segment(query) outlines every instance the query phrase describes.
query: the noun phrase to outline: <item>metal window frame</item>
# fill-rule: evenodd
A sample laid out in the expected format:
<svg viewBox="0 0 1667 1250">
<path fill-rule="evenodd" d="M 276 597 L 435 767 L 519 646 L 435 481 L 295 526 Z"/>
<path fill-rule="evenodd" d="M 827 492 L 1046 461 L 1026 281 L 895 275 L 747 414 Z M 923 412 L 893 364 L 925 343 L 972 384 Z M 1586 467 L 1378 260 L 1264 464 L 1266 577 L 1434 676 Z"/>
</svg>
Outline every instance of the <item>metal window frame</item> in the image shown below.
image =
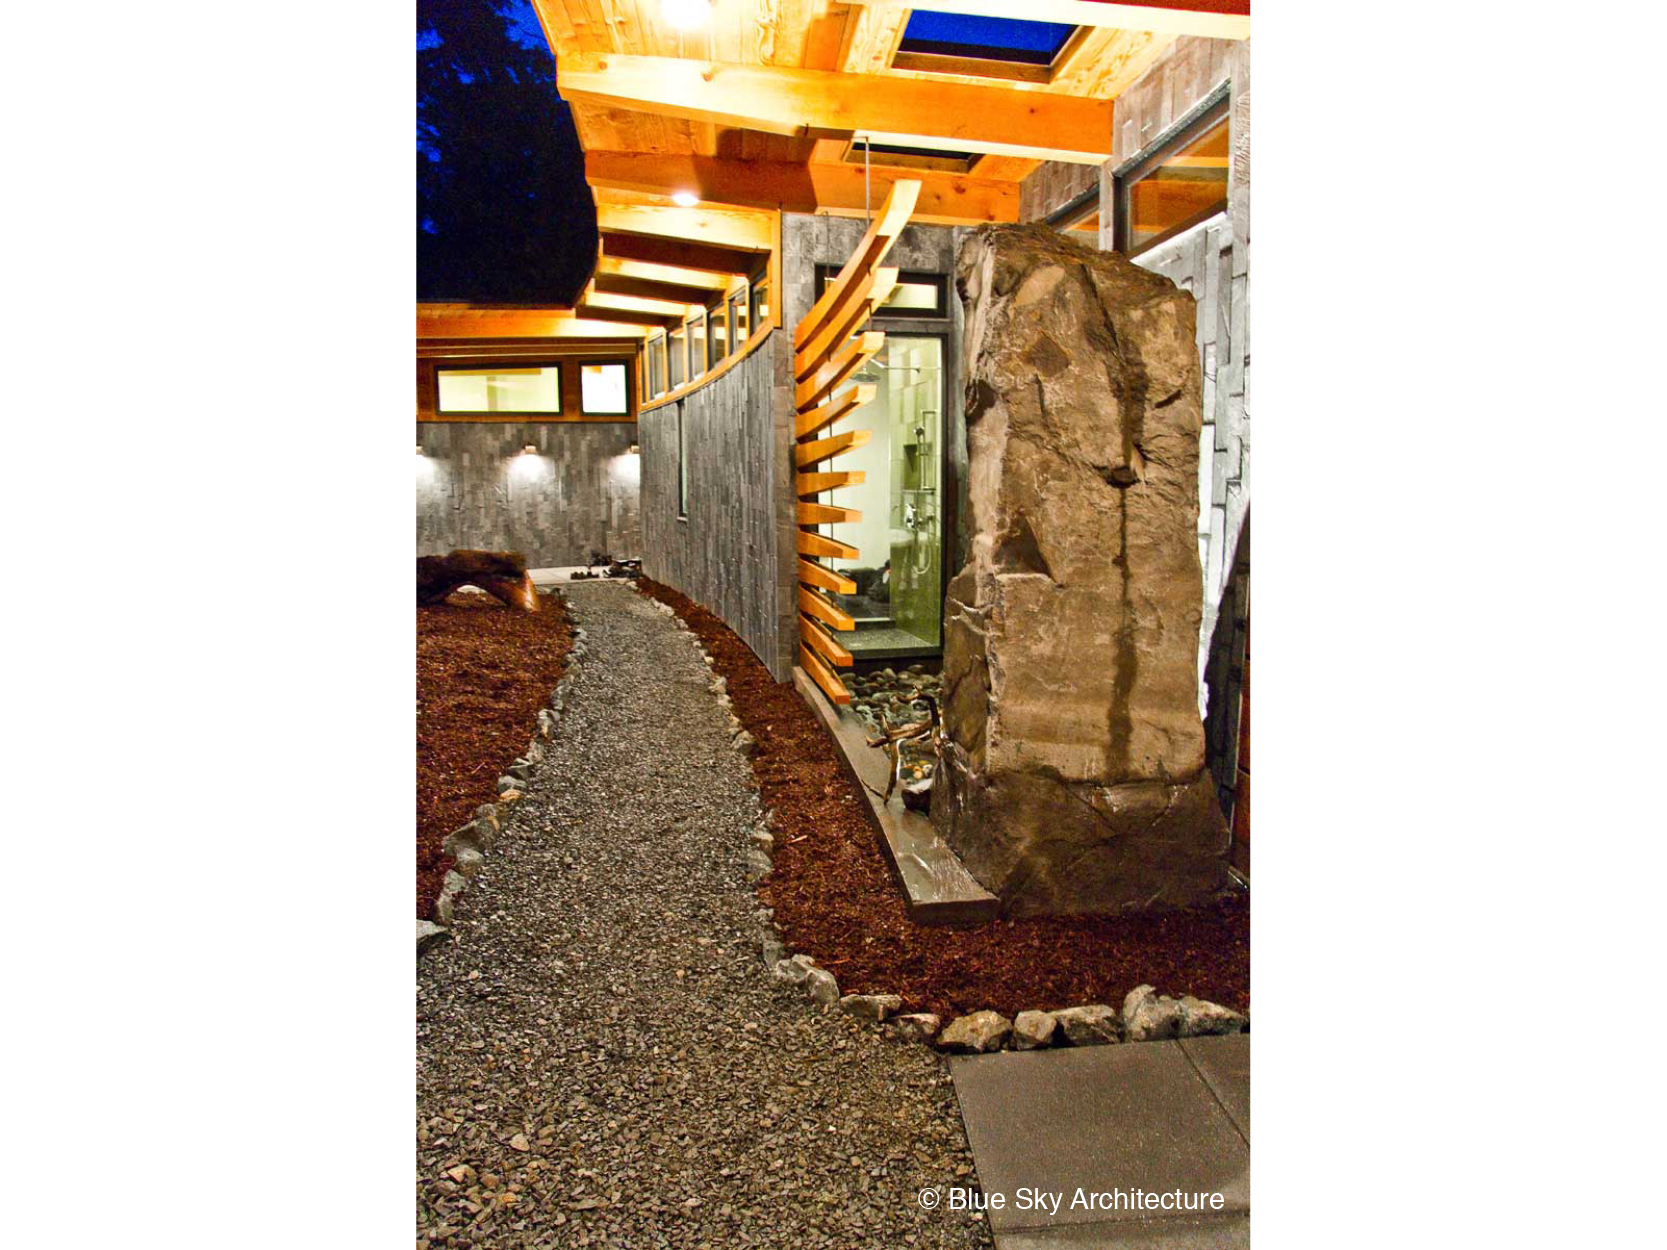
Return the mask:
<svg viewBox="0 0 1667 1250">
<path fill-rule="evenodd" d="M 1225 204 L 1199 212 L 1131 250 L 1129 246 L 1130 193 L 1134 185 L 1162 164 L 1165 159 L 1224 122 L 1231 127 L 1230 80 L 1225 80 L 1157 137 L 1152 143 L 1113 171 L 1113 248 L 1130 259 L 1159 246 L 1225 209 Z"/>
</svg>

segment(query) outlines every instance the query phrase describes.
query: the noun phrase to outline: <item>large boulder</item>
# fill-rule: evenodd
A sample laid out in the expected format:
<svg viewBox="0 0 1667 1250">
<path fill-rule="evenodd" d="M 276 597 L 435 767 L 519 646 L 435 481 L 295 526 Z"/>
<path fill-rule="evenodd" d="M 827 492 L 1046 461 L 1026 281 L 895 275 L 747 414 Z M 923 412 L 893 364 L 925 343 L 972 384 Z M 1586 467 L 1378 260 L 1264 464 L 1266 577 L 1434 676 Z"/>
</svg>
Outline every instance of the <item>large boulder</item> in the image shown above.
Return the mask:
<svg viewBox="0 0 1667 1250">
<path fill-rule="evenodd" d="M 1196 688 L 1203 587 L 1197 544 L 1200 387 L 1193 299 L 1169 280 L 1040 226 L 980 226 L 961 246 L 957 276 L 965 307 L 970 558 L 950 584 L 945 609 L 943 708 L 946 743 L 931 806 L 934 823 L 971 872 L 1012 913 L 1069 913 L 1193 905 L 1226 886 L 1229 837 L 1208 772 Z"/>
</svg>

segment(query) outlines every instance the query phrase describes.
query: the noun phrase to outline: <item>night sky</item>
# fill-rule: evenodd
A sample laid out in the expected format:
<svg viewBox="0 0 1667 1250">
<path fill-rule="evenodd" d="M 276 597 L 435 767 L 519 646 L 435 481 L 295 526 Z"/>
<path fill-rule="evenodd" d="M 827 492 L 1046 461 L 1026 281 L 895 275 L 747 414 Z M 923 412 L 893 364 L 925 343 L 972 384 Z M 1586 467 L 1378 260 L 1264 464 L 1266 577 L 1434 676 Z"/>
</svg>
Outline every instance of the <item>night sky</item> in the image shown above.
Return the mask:
<svg viewBox="0 0 1667 1250">
<path fill-rule="evenodd" d="M 597 246 L 594 203 L 583 175 L 583 157 L 569 111 L 556 92 L 556 64 L 529 0 L 419 0 L 417 42 L 418 300 L 519 304 L 571 304 L 591 277 Z"/>
</svg>

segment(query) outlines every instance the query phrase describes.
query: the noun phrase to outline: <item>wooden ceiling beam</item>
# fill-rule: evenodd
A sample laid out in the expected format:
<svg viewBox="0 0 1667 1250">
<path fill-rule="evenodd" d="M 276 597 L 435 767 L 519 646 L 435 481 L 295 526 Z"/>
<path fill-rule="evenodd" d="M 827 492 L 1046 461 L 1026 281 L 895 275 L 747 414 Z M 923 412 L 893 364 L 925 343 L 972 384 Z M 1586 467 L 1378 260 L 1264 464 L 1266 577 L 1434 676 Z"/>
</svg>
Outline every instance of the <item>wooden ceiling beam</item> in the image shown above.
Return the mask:
<svg viewBox="0 0 1667 1250">
<path fill-rule="evenodd" d="M 581 317 L 652 328 L 670 328 L 682 321 L 684 317 L 671 315 L 595 306 L 581 303 L 576 311 Z"/>
<path fill-rule="evenodd" d="M 1250 0 L 1174 0 L 1162 6 L 1119 3 L 1114 0 L 933 0 L 933 10 L 976 16 L 1037 21 L 1232 40 L 1246 40 L 1250 34 Z M 854 6 L 899 9 L 914 8 L 913 0 L 844 0 Z"/>
<path fill-rule="evenodd" d="M 759 266 L 760 257 L 752 252 L 671 238 L 613 233 L 602 231 L 603 259 L 614 258 L 648 263 L 657 267 L 669 266 L 721 276 L 746 276 Z"/>
<path fill-rule="evenodd" d="M 672 286 L 700 288 L 708 292 L 722 290 L 733 281 L 732 275 L 626 259 L 615 255 L 599 254 L 595 271 L 596 276 L 616 276 Z"/>
<path fill-rule="evenodd" d="M 581 305 L 604 309 L 636 312 L 663 318 L 684 317 L 703 308 L 706 302 L 704 295 L 692 301 L 670 300 L 596 291 L 593 278 L 592 283 L 581 296 Z"/>
<path fill-rule="evenodd" d="M 1040 160 L 984 154 L 974 161 L 969 171 L 970 176 L 986 180 L 1021 182 L 1043 164 Z"/>
<path fill-rule="evenodd" d="M 592 290 L 598 295 L 615 295 L 688 305 L 694 304 L 703 305 L 720 293 L 721 288 L 674 284 L 627 276 L 622 274 L 598 272 L 592 280 Z"/>
<path fill-rule="evenodd" d="M 775 226 L 770 213 L 734 208 L 694 207 L 634 203 L 624 204 L 603 202 L 596 205 L 598 231 L 608 234 L 628 234 L 671 238 L 714 246 L 767 253 L 773 245 Z"/>
<path fill-rule="evenodd" d="M 810 130 L 864 132 L 877 141 L 932 148 L 1100 164 L 1111 154 L 1112 106 L 1111 101 L 886 74 L 859 74 L 773 66 L 757 66 L 644 56 L 609 55 L 577 59 L 559 68 L 559 87 L 564 98 L 773 133 L 803 135 Z"/>
<path fill-rule="evenodd" d="M 922 182 L 912 221 L 950 225 L 989 222 L 1013 222 L 1019 220 L 1019 190 L 1017 181 L 998 181 L 891 166 L 873 166 L 867 187 L 861 166 L 734 160 L 701 156 L 592 151 L 585 153 L 586 178 L 592 186 L 669 195 L 688 190 L 704 201 L 796 212 L 864 215 L 880 202 L 900 178 Z"/>
<path fill-rule="evenodd" d="M 640 339 L 645 332 L 642 326 L 618 321 L 576 316 L 572 310 L 492 310 L 464 313 L 448 312 L 426 313 L 419 307 L 417 326 L 417 339 L 524 338 L 555 339 L 578 338 L 606 339 L 611 338 Z"/>
</svg>

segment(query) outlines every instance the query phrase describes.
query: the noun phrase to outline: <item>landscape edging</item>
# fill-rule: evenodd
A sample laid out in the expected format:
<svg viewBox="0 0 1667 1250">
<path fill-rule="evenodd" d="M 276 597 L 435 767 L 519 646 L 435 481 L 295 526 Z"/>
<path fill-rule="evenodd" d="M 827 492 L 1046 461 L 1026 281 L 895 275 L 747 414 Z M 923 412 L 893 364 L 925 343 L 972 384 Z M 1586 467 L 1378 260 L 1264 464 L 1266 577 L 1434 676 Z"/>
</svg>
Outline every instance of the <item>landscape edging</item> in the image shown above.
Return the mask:
<svg viewBox="0 0 1667 1250">
<path fill-rule="evenodd" d="M 933 1013 L 897 1014 L 902 997 L 889 993 L 840 995 L 835 977 L 804 953 L 789 955 L 773 922 L 773 909 L 761 906 L 756 910 L 763 967 L 773 981 L 797 988 L 805 998 L 882 1027 L 889 1037 L 921 1042 L 938 1051 L 989 1053 L 1002 1049 L 1024 1050 L 1162 1040 L 1249 1031 L 1249 1015 L 1188 995 L 1178 1000 L 1156 994 L 1154 987 L 1144 984 L 1129 992 L 1120 1011 L 1103 1004 L 1086 1004 L 1049 1010 L 1029 1009 L 1016 1013 L 1012 1021 L 991 1010 L 968 1013 L 945 1024 Z M 729 713 L 732 747 L 749 760 L 757 744 L 734 713 L 725 678 L 716 672 L 716 662 L 693 631 L 671 606 L 644 594 L 644 598 L 686 633 L 714 677 L 708 688 Z M 744 878 L 753 888 L 771 871 L 775 813 L 772 808 L 749 833 Z M 1007 1045 L 1019 1036 L 1014 1022 L 1026 1017 L 1025 1045 Z"/>
<path fill-rule="evenodd" d="M 479 871 L 508 818 L 507 808 L 520 800 L 536 766 L 544 758 L 544 743 L 553 739 L 569 691 L 587 651 L 585 629 L 574 621 L 574 642 L 565 659 L 564 671 L 545 707 L 540 708 L 535 719 L 535 733 L 526 752 L 515 760 L 497 782 L 497 802 L 478 805 L 470 821 L 445 837 L 441 848 L 456 861 L 445 877 L 430 920 L 417 919 L 417 957 L 450 937 L 455 901 Z M 572 615 L 572 603 L 563 596 L 568 613 Z"/>
</svg>

